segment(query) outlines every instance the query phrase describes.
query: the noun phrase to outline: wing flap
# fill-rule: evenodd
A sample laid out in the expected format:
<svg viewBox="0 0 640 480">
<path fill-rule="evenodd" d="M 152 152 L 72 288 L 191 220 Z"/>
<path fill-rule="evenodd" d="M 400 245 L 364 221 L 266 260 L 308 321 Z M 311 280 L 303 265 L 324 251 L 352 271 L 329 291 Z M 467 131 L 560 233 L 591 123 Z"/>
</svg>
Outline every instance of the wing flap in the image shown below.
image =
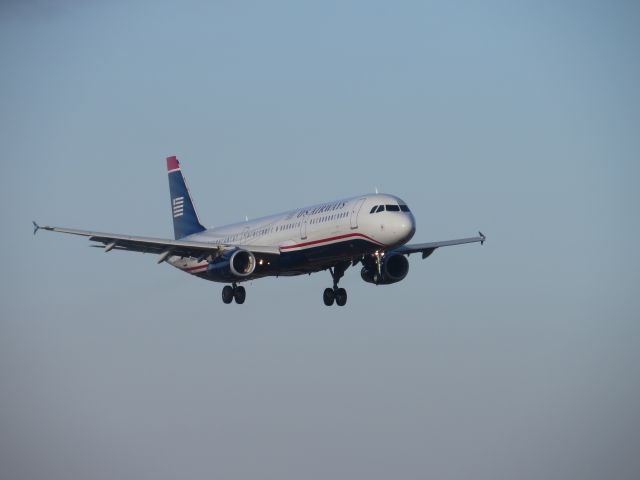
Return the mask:
<svg viewBox="0 0 640 480">
<path fill-rule="evenodd" d="M 211 253 L 217 254 L 238 248 L 261 254 L 276 255 L 280 254 L 279 246 L 237 245 L 218 244 L 185 240 L 175 240 L 119 234 L 114 234 L 94 231 L 90 231 L 57 227 L 44 226 L 39 228 L 50 231 L 88 237 L 90 241 L 99 242 L 112 249 L 160 254 L 170 251 L 172 255 L 191 257 L 199 257 L 204 254 Z"/>
</svg>

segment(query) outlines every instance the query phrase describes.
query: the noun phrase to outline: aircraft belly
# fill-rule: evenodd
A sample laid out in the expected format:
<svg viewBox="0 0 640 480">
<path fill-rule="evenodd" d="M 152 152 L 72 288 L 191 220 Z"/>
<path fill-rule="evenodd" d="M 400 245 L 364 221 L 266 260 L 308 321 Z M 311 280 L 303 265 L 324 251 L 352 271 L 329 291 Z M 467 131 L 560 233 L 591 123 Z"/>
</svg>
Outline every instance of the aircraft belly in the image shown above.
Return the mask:
<svg viewBox="0 0 640 480">
<path fill-rule="evenodd" d="M 233 281 L 244 282 L 269 276 L 293 276 L 311 273 L 323 270 L 340 262 L 357 258 L 362 255 L 376 250 L 379 246 L 364 239 L 356 238 L 350 240 L 332 244 L 313 247 L 290 252 L 284 252 L 278 257 L 272 260 L 269 264 L 257 265 L 255 270 L 252 274 L 245 277 L 236 277 L 220 276 L 216 271 L 206 270 L 196 271 L 192 273 L 201 278 L 216 282 L 229 283 Z"/>
</svg>

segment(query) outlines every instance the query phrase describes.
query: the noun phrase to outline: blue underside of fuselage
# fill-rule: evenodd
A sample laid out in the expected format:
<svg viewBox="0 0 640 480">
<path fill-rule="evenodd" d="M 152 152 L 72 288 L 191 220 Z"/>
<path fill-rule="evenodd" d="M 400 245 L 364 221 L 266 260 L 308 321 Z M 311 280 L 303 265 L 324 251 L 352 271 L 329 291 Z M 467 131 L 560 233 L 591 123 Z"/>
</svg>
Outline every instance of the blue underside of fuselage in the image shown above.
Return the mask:
<svg viewBox="0 0 640 480">
<path fill-rule="evenodd" d="M 290 252 L 283 252 L 279 255 L 266 257 L 262 265 L 258 262 L 252 275 L 245 277 L 230 277 L 221 275 L 219 270 L 208 270 L 193 274 L 207 280 L 225 283 L 234 282 L 242 282 L 269 276 L 292 276 L 311 273 L 327 269 L 341 262 L 351 261 L 360 257 L 365 254 L 369 254 L 379 249 L 379 245 L 363 239 L 351 239 L 347 241 L 312 247 Z M 256 258 L 261 259 L 260 255 L 256 254 Z"/>
</svg>

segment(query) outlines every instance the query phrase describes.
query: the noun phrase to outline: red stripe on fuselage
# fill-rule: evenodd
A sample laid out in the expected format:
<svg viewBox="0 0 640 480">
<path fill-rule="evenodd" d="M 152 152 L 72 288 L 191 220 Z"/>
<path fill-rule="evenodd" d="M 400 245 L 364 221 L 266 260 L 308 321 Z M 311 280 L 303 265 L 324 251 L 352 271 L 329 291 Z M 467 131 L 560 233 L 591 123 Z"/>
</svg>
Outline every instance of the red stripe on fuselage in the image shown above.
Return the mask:
<svg viewBox="0 0 640 480">
<path fill-rule="evenodd" d="M 332 241 L 355 237 L 360 237 L 370 241 L 377 244 L 377 245 L 384 246 L 383 244 L 375 240 L 370 237 L 363 234 L 357 233 L 350 233 L 352 234 L 347 234 L 323 239 L 306 242 L 298 244 L 283 246 L 280 247 L 280 250 L 286 250 L 296 248 L 300 248 L 304 247 Z"/>
<path fill-rule="evenodd" d="M 293 245 L 281 246 L 280 249 L 281 251 L 297 248 L 301 248 L 337 240 L 342 240 L 344 239 L 357 237 L 366 239 L 380 246 L 384 246 L 385 245 L 375 240 L 370 237 L 363 234 L 357 233 L 348 234 L 321 239 L 302 243 Z M 183 271 L 191 273 L 199 270 L 203 270 L 207 268 L 208 264 L 184 268 L 183 267 Z"/>
<path fill-rule="evenodd" d="M 184 268 L 183 271 L 190 272 L 200 269 L 206 269 L 208 266 L 208 264 L 204 264 L 206 265 L 194 266 L 195 267 Z"/>
</svg>

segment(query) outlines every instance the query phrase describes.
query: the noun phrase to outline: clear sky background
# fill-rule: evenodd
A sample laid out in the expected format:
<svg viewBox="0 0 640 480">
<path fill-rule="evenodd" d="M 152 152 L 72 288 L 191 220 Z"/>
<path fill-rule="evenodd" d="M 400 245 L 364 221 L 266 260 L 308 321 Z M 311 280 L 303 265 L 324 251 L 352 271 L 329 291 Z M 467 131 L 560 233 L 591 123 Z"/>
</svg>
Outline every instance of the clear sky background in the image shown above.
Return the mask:
<svg viewBox="0 0 640 480">
<path fill-rule="evenodd" d="M 0 2 L 0 141 L 3 165 L 0 300 L 0 477 L 4 479 L 139 479 L 143 478 L 380 479 L 637 479 L 640 475 L 640 273 L 638 195 L 640 136 L 640 9 L 634 1 L 325 2 L 40 1 Z M 85 239 L 42 232 L 33 238 L 30 222 L 170 238 L 172 231 L 164 157 L 180 157 L 203 222 L 212 226 L 378 189 L 404 198 L 419 222 L 415 242 L 487 234 L 487 244 L 442 248 L 426 261 L 412 255 L 408 279 L 391 287 L 365 284 L 354 268 L 342 280 L 350 295 L 346 308 L 325 308 L 320 295 L 331 279 L 327 272 L 294 279 L 267 279 L 250 283 L 245 306 L 221 304 L 221 285 L 192 278 L 146 255 L 90 249 Z"/>
</svg>

